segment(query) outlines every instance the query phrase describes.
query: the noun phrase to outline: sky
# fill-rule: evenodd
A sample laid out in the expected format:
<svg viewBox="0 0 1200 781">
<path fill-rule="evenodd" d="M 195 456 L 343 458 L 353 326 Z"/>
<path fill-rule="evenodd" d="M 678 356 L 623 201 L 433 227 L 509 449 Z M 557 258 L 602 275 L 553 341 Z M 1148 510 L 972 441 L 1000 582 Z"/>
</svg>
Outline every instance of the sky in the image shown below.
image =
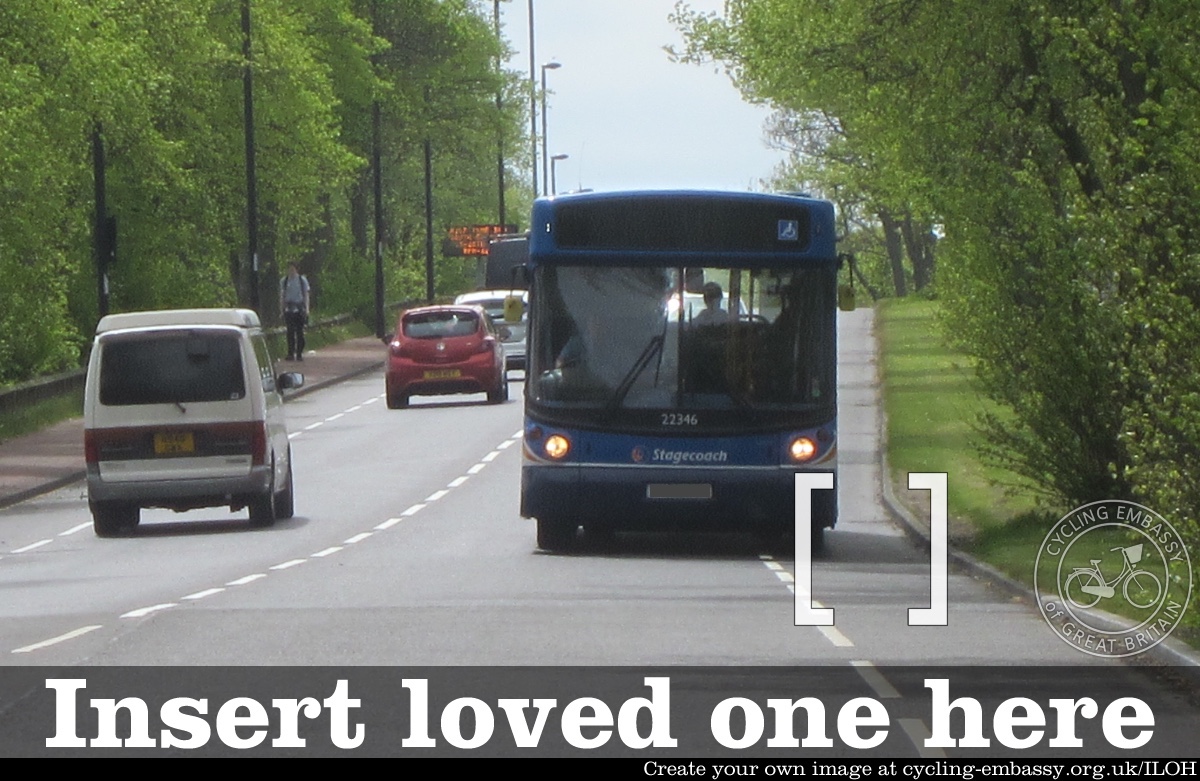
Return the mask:
<svg viewBox="0 0 1200 781">
<path fill-rule="evenodd" d="M 676 0 L 532 0 L 534 12 L 535 80 L 540 89 L 542 63 L 559 62 L 562 67 L 546 71 L 548 153 L 569 155 L 554 166 L 557 191 L 678 188 L 760 190 L 785 155 L 766 146 L 763 126 L 771 110 L 747 103 L 717 65 L 672 64 L 663 46 L 681 47 L 684 38 L 668 19 Z M 507 67 L 530 79 L 528 0 L 506 0 L 500 3 L 502 32 L 515 52 Z M 698 11 L 723 11 L 723 0 L 689 0 L 689 6 Z M 537 128 L 542 132 L 540 105 Z"/>
</svg>

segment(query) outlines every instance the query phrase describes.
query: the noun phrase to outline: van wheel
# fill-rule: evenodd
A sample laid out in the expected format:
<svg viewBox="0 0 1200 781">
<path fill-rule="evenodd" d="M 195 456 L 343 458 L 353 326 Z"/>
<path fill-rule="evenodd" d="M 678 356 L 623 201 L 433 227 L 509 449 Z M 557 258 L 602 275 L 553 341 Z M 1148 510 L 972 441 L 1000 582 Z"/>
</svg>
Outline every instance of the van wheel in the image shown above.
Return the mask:
<svg viewBox="0 0 1200 781">
<path fill-rule="evenodd" d="M 290 455 L 289 451 L 289 463 L 285 488 L 275 496 L 275 516 L 277 520 L 285 520 L 294 517 L 294 484 Z"/>
<path fill-rule="evenodd" d="M 506 378 L 503 372 L 501 372 L 500 383 L 496 389 L 487 393 L 487 399 L 489 403 L 496 404 L 504 402 L 508 397 L 508 386 Z"/>
<path fill-rule="evenodd" d="M 274 470 L 274 462 L 272 462 L 271 472 L 272 480 L 265 493 L 252 498 L 249 503 L 249 519 L 251 527 L 263 528 L 272 526 L 277 518 L 276 511 L 276 495 L 273 482 Z"/>
<path fill-rule="evenodd" d="M 563 551 L 572 547 L 575 541 L 578 527 L 576 523 L 559 518 L 537 518 L 537 541 L 538 547 L 548 552 Z"/>
<path fill-rule="evenodd" d="M 138 525 L 140 521 L 140 508 L 136 505 L 113 502 L 98 502 L 91 505 L 94 531 L 97 537 L 116 537 L 123 533 L 133 531 Z"/>
<path fill-rule="evenodd" d="M 814 526 L 811 531 L 811 551 L 814 556 L 825 552 L 825 526 Z"/>
</svg>

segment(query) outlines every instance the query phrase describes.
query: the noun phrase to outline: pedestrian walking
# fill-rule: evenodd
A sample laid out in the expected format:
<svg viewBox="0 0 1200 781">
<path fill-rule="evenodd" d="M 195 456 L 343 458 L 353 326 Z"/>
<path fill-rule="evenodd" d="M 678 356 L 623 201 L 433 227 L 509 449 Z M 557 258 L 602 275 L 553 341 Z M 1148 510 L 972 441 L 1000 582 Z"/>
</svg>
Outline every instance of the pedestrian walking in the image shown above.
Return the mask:
<svg viewBox="0 0 1200 781">
<path fill-rule="evenodd" d="M 310 287 L 306 277 L 299 273 L 298 265 L 294 262 L 289 264 L 287 273 L 280 281 L 280 308 L 286 325 L 288 354 L 286 360 L 302 361 L 305 345 L 304 330 L 308 320 L 310 308 Z"/>
</svg>

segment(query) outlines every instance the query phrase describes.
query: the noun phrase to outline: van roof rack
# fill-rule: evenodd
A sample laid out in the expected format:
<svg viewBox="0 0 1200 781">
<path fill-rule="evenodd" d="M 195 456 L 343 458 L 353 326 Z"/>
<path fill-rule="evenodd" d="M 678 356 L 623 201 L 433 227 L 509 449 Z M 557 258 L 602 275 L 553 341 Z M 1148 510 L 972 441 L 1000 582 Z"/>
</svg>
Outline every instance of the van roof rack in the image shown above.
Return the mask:
<svg viewBox="0 0 1200 781">
<path fill-rule="evenodd" d="M 253 310 L 236 308 L 202 308 L 200 309 L 187 309 L 143 311 L 107 315 L 101 319 L 96 328 L 96 334 L 123 329 L 164 326 L 223 325 L 250 328 L 261 327 L 260 319 Z"/>
</svg>

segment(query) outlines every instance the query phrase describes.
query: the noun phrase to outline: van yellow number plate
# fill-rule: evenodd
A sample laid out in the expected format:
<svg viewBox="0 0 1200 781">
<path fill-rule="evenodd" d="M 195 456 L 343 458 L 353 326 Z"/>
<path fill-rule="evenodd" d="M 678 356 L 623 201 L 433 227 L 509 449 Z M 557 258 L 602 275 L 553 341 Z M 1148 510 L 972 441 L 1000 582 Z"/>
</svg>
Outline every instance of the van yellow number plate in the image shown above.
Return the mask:
<svg viewBox="0 0 1200 781">
<path fill-rule="evenodd" d="M 430 380 L 435 379 L 451 379 L 460 377 L 462 372 L 458 369 L 443 369 L 439 370 L 428 370 L 424 372 L 424 379 Z"/>
<path fill-rule="evenodd" d="M 169 455 L 191 453 L 195 452 L 195 446 L 193 432 L 160 432 L 155 434 L 154 445 L 155 453 L 159 455 Z"/>
</svg>

